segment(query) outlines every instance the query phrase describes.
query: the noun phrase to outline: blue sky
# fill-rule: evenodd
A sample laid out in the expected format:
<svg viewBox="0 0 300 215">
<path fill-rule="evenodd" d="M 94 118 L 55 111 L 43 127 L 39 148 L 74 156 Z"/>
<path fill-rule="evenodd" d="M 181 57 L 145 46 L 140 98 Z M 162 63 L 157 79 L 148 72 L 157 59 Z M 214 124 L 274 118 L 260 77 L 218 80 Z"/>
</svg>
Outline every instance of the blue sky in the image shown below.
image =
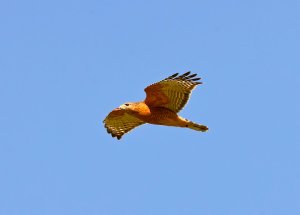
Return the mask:
<svg viewBox="0 0 300 215">
<path fill-rule="evenodd" d="M 299 98 L 300 72 L 300 2 L 296 0 L 212 1 L 92 1 L 35 1 L 5 0 L 0 2 L 0 115 L 0 214 L 11 215 L 58 215 L 62 214 L 149 215 L 205 214 L 210 215 L 269 215 L 300 214 L 300 102 Z M 209 126 L 210 132 L 200 133 L 192 130 L 149 125 L 141 126 L 118 141 L 106 133 L 101 122 L 112 109 L 127 101 L 142 101 L 145 96 L 143 88 L 176 72 L 182 73 L 190 70 L 202 77 L 204 84 L 197 88 L 181 115 L 192 120 Z"/>
</svg>

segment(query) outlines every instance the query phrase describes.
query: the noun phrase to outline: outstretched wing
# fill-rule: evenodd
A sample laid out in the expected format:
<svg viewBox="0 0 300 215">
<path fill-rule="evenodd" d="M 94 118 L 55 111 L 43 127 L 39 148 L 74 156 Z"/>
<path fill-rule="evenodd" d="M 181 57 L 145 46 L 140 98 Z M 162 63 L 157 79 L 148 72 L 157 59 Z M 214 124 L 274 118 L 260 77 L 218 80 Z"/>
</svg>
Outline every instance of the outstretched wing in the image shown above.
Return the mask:
<svg viewBox="0 0 300 215">
<path fill-rule="evenodd" d="M 196 82 L 201 79 L 196 77 L 197 74 L 191 74 L 191 72 L 187 72 L 182 75 L 178 76 L 178 73 L 175 74 L 159 82 L 153 84 L 145 88 L 146 96 L 145 102 L 148 106 L 153 107 L 164 107 L 169 109 L 177 113 L 184 107 L 188 100 L 192 91 L 198 84 L 203 84 L 200 82 Z"/>
<path fill-rule="evenodd" d="M 126 133 L 138 126 L 144 124 L 144 122 L 137 118 L 128 114 L 123 110 L 119 109 L 121 108 L 117 108 L 110 112 L 109 115 L 104 119 L 103 123 L 106 125 L 104 125 L 107 130 L 107 132 L 111 134 L 113 138 L 114 137 L 117 137 L 117 139 L 121 139 L 122 136 Z"/>
</svg>

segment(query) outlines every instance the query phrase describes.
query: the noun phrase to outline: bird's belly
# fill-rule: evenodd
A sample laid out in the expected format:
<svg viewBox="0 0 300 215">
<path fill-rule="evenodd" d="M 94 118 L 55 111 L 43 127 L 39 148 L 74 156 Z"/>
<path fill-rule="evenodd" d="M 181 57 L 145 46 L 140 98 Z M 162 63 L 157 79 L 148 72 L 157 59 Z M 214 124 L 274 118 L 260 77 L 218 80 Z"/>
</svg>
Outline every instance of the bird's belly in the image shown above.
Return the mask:
<svg viewBox="0 0 300 215">
<path fill-rule="evenodd" d="M 177 120 L 175 120 L 167 118 L 163 119 L 162 118 L 160 119 L 152 119 L 148 121 L 148 123 L 153 124 L 159 125 L 172 126 L 177 126 L 178 124 Z"/>
<path fill-rule="evenodd" d="M 178 126 L 179 119 L 177 114 L 165 108 L 152 108 L 151 110 L 151 114 L 145 117 L 143 120 L 148 123 L 153 124 L 171 126 Z"/>
</svg>

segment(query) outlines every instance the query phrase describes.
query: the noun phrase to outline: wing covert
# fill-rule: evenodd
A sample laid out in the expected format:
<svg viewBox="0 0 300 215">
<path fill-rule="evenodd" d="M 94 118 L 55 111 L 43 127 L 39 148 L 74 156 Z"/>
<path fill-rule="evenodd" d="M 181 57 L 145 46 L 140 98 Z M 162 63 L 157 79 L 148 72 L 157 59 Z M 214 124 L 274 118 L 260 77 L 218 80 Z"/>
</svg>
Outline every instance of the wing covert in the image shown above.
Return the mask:
<svg viewBox="0 0 300 215">
<path fill-rule="evenodd" d="M 141 120 L 135 117 L 128 114 L 123 110 L 119 109 L 121 108 L 117 108 L 108 114 L 108 116 L 104 119 L 103 123 L 105 124 L 104 127 L 108 130 L 106 131 L 112 135 L 112 137 L 117 137 L 117 139 L 121 139 L 122 136 L 126 133 L 138 126 L 143 124 L 145 123 Z"/>
<path fill-rule="evenodd" d="M 153 84 L 145 88 L 146 96 L 145 102 L 148 106 L 155 107 L 164 107 L 169 109 L 177 113 L 183 108 L 188 101 L 192 91 L 198 84 L 202 84 L 202 82 L 196 82 L 202 78 L 196 78 L 197 74 L 191 74 L 191 72 L 187 72 L 182 75 L 178 76 L 178 73 L 176 73 L 159 82 Z"/>
</svg>

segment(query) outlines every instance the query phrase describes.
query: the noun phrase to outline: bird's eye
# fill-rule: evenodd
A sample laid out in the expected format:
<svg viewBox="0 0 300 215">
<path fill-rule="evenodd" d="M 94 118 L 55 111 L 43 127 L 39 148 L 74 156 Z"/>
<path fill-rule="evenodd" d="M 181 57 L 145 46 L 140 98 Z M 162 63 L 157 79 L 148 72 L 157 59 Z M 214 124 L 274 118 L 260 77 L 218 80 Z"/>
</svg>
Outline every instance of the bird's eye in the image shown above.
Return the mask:
<svg viewBox="0 0 300 215">
<path fill-rule="evenodd" d="M 127 104 L 126 102 L 125 106 L 129 106 L 128 102 Z"/>
</svg>

